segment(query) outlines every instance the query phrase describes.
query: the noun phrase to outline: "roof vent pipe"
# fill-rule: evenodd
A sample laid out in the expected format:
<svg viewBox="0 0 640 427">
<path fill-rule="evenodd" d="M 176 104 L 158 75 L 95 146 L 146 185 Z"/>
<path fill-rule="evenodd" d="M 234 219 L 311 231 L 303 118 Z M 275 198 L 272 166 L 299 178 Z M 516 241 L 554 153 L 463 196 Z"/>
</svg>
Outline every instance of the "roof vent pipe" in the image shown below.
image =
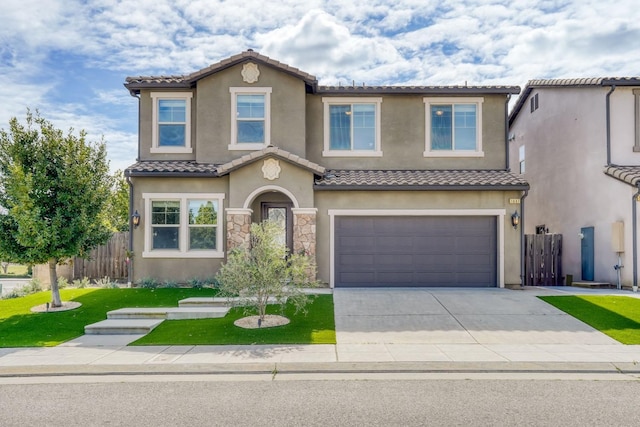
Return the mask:
<svg viewBox="0 0 640 427">
<path fill-rule="evenodd" d="M 606 142 L 607 162 L 607 166 L 611 165 L 611 128 L 610 124 L 611 120 L 610 113 L 610 98 L 611 94 L 615 91 L 616 87 L 615 85 L 611 85 L 611 89 L 609 91 L 606 96 Z"/>
</svg>

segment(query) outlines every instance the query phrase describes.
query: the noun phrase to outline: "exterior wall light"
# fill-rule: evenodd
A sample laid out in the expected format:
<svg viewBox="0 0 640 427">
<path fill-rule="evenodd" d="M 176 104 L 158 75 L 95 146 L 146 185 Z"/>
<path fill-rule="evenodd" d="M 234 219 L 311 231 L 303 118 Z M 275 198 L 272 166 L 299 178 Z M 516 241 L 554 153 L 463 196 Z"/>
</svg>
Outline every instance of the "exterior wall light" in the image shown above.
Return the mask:
<svg viewBox="0 0 640 427">
<path fill-rule="evenodd" d="M 520 216 L 516 210 L 511 216 L 511 222 L 515 230 L 518 226 L 520 222 Z"/>
<path fill-rule="evenodd" d="M 134 227 L 135 228 L 137 228 L 139 226 L 140 222 L 140 216 L 137 210 L 136 210 L 132 216 L 132 223 Z"/>
</svg>

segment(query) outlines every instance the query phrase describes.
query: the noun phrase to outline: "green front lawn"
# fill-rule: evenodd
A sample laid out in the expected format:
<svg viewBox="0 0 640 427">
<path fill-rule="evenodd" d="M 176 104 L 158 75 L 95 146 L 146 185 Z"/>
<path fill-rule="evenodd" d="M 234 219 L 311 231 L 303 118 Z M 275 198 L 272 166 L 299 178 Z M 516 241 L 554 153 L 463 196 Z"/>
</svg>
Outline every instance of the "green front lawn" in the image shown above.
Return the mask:
<svg viewBox="0 0 640 427">
<path fill-rule="evenodd" d="M 14 264 L 10 264 L 8 267 L 7 274 L 4 274 L 4 270 L 0 267 L 0 278 L 28 278 L 27 271 L 28 273 L 28 267 L 25 265 Z"/>
<path fill-rule="evenodd" d="M 640 299 L 626 296 L 599 296 L 589 295 L 579 296 L 541 296 L 540 298 L 550 304 L 624 344 L 640 344 Z"/>
<path fill-rule="evenodd" d="M 332 295 L 317 295 L 307 307 L 309 312 L 305 315 L 300 313 L 296 314 L 293 306 L 287 304 L 284 313 L 280 313 L 277 306 L 268 306 L 268 314 L 282 314 L 292 321 L 287 325 L 272 328 L 252 329 L 244 329 L 233 325 L 234 321 L 245 316 L 242 309 L 236 308 L 231 310 L 225 317 L 216 319 L 186 320 L 166 320 L 149 334 L 136 341 L 131 345 L 190 345 L 255 344 L 336 344 L 333 299 Z"/>
<path fill-rule="evenodd" d="M 83 305 L 76 309 L 62 312 L 32 313 L 30 308 L 50 301 L 51 295 L 49 291 L 36 293 L 20 298 L 0 300 L 0 347 L 54 346 L 84 334 L 84 326 L 106 319 L 106 312 L 127 307 L 168 307 L 177 306 L 179 300 L 190 297 L 203 296 L 213 296 L 216 292 L 211 289 L 174 288 L 170 289 L 108 289 L 87 288 L 83 289 L 61 289 L 61 297 L 63 301 L 77 301 Z"/>
</svg>

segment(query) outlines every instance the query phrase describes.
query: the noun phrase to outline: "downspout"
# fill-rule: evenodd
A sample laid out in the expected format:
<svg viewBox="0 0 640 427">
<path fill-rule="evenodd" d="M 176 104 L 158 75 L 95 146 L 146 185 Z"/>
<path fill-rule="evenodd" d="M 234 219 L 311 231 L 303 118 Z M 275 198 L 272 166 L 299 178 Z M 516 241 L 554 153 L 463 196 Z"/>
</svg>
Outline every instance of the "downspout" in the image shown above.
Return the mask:
<svg viewBox="0 0 640 427">
<path fill-rule="evenodd" d="M 611 85 L 611 89 L 609 91 L 606 95 L 606 142 L 607 166 L 611 165 L 611 127 L 610 106 L 610 98 L 611 94 L 615 91 L 616 87 L 615 85 Z"/>
<path fill-rule="evenodd" d="M 523 200 L 527 197 L 529 189 L 525 190 L 520 199 L 520 214 L 521 218 L 520 237 L 520 248 L 521 252 L 520 259 L 520 268 L 521 286 L 525 286 L 525 242 L 524 238 L 525 230 L 524 232 L 525 216 L 525 200 Z"/>
<path fill-rule="evenodd" d="M 508 105 L 511 99 L 511 95 L 507 93 L 505 104 L 505 146 L 506 150 L 505 151 L 506 155 L 505 164 L 505 170 L 510 171 L 510 165 L 509 134 L 509 126 L 510 128 L 508 117 Z"/>
<path fill-rule="evenodd" d="M 129 233 L 128 256 L 128 284 L 130 288 L 132 284 L 133 268 L 133 255 L 134 257 L 133 249 L 134 245 L 133 238 L 133 221 L 134 187 L 129 175 L 125 170 L 125 175 L 129 188 Z M 138 130 L 137 153 L 136 161 L 140 160 L 141 147 L 140 146 L 140 121 L 141 117 L 140 98 L 139 94 L 137 94 L 130 92 L 131 96 L 135 97 L 138 101 Z"/>
<path fill-rule="evenodd" d="M 131 96 L 132 96 L 138 100 L 138 145 L 137 156 L 136 161 L 139 161 L 141 157 L 140 136 L 140 127 L 141 113 L 140 102 L 141 102 L 139 94 L 136 94 L 132 92 L 130 92 Z"/>
<path fill-rule="evenodd" d="M 128 274 L 128 285 L 130 288 L 132 283 L 133 255 L 133 215 L 132 217 L 134 198 L 134 187 L 132 182 L 128 173 L 125 173 L 126 180 L 129 186 L 129 236 L 127 260 Z"/>
<path fill-rule="evenodd" d="M 633 196 L 632 201 L 632 231 L 633 235 L 632 240 L 633 274 L 633 292 L 638 292 L 638 263 L 637 234 L 637 209 L 638 197 L 640 197 L 640 181 L 635 184 L 638 190 Z"/>
</svg>

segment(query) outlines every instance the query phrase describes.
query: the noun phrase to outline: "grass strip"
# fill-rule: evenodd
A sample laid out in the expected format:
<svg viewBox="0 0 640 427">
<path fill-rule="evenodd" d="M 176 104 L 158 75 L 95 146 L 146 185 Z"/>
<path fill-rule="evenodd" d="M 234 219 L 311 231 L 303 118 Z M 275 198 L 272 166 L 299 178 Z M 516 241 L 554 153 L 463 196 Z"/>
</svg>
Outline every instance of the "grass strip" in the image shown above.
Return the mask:
<svg viewBox="0 0 640 427">
<path fill-rule="evenodd" d="M 61 289 L 61 297 L 63 301 L 77 301 L 83 305 L 76 309 L 62 312 L 32 313 L 30 308 L 50 301 L 51 295 L 50 291 L 36 293 L 20 298 L 0 300 L 0 347 L 25 347 L 54 346 L 84 334 L 84 326 L 106 319 L 107 311 L 128 307 L 177 307 L 179 299 L 191 297 L 214 296 L 216 291 L 211 289 L 176 288 L 158 289 L 110 289 L 87 288 L 83 289 Z"/>
<path fill-rule="evenodd" d="M 539 298 L 624 344 L 635 345 L 640 344 L 640 299 L 632 297 L 622 296 L 573 295 L 571 296 L 540 296 Z"/>
<path fill-rule="evenodd" d="M 279 306 L 272 305 L 268 306 L 268 314 L 276 314 L 283 315 L 290 319 L 290 324 L 273 328 L 245 329 L 235 326 L 232 322 L 245 316 L 241 308 L 233 308 L 224 318 L 189 320 L 168 320 L 164 322 L 147 335 L 136 341 L 131 345 L 223 345 L 294 344 L 336 344 L 333 299 L 332 295 L 316 295 L 307 307 L 309 312 L 305 315 L 301 313 L 295 314 L 295 308 L 290 304 L 286 304 L 283 312 L 279 311 Z"/>
</svg>

